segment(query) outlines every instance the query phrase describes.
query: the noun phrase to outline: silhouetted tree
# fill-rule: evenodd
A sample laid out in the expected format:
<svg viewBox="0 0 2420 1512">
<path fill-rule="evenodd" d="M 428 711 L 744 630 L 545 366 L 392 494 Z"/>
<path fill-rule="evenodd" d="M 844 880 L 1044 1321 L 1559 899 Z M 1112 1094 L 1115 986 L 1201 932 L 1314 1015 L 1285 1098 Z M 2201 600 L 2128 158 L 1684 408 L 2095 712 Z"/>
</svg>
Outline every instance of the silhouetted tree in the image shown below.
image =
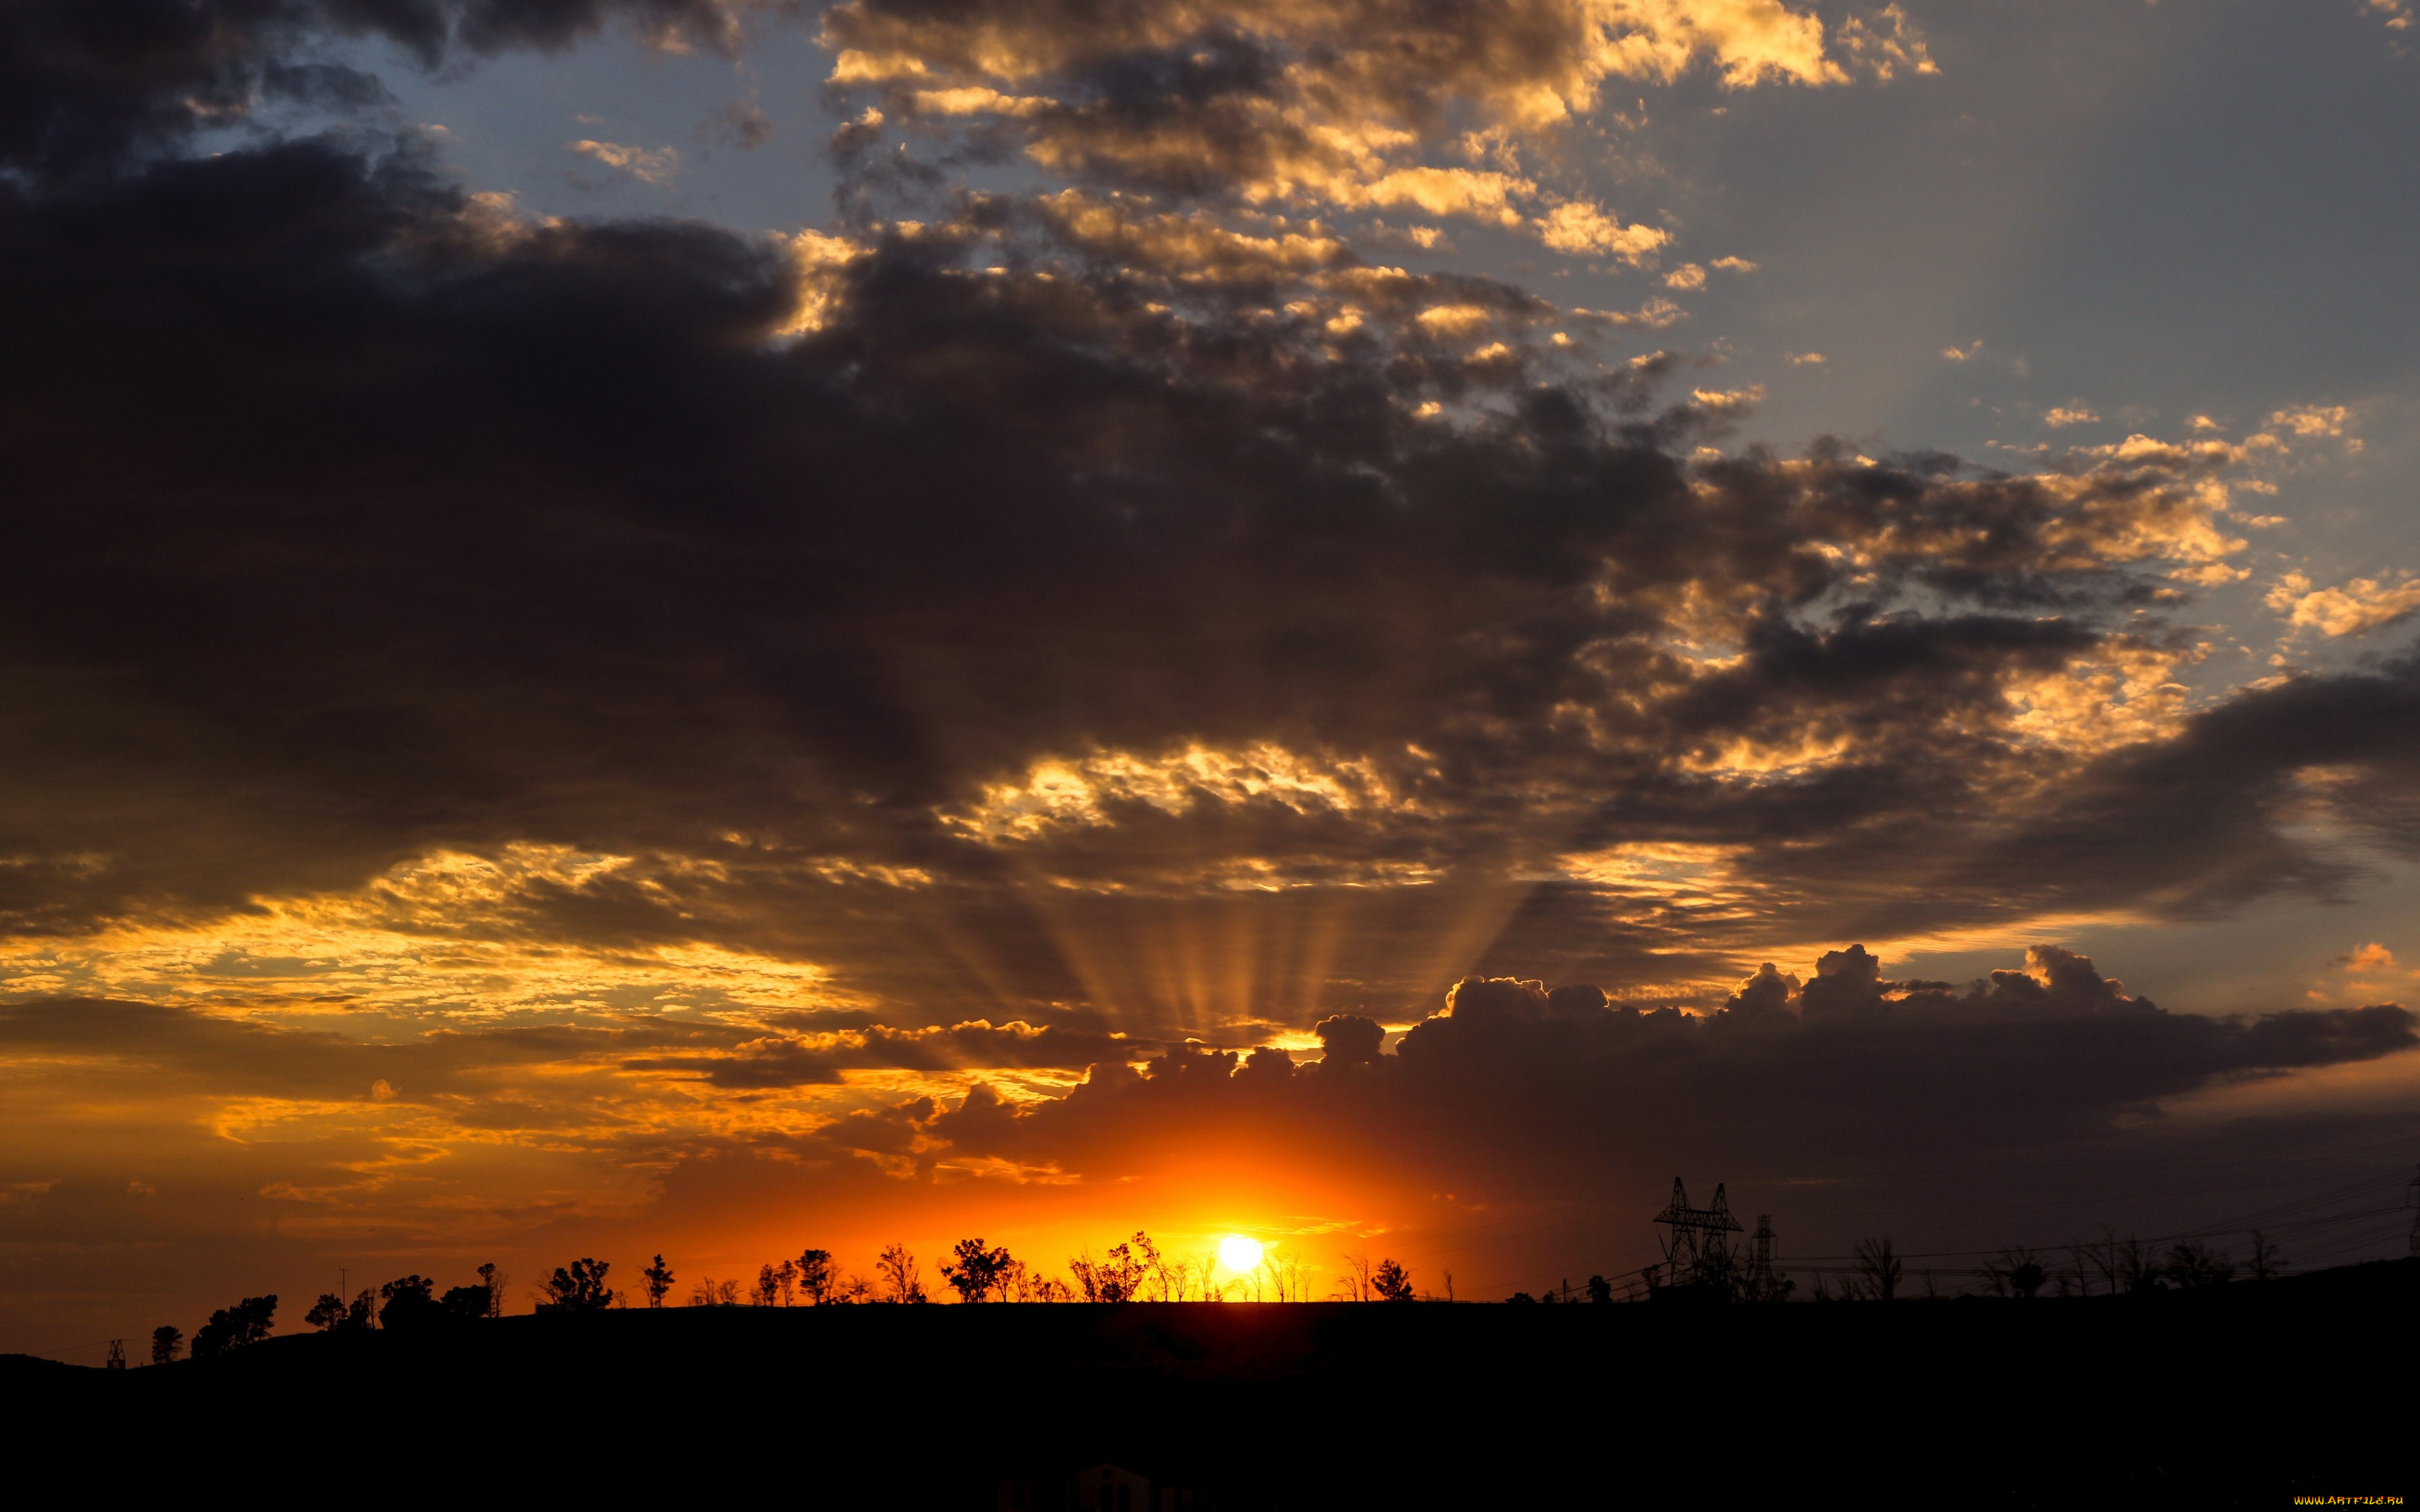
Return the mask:
<svg viewBox="0 0 2420 1512">
<path fill-rule="evenodd" d="M 1008 1267 L 1014 1263 L 1006 1248 L 986 1249 L 981 1238 L 960 1241 L 953 1252 L 953 1258 L 942 1263 L 939 1270 L 946 1282 L 957 1291 L 963 1303 L 973 1304 L 988 1301 L 1000 1285 Z"/>
<path fill-rule="evenodd" d="M 831 1302 L 836 1277 L 830 1251 L 811 1248 L 804 1251 L 798 1260 L 799 1286 L 809 1304 L 820 1305 Z"/>
<path fill-rule="evenodd" d="M 1408 1273 L 1395 1259 L 1388 1258 L 1380 1261 L 1371 1276 L 1371 1287 L 1379 1299 L 1386 1302 L 1406 1303 L 1418 1300 Z"/>
<path fill-rule="evenodd" d="M 2181 1241 L 2171 1245 L 2164 1271 L 2180 1288 L 2224 1284 L 2233 1277 L 2237 1267 L 2230 1259 L 2199 1241 Z"/>
<path fill-rule="evenodd" d="M 1508 1304 L 1535 1304 L 1538 1300 L 1527 1291 L 1517 1291 L 1507 1299 Z"/>
<path fill-rule="evenodd" d="M 441 1314 L 434 1294 L 434 1283 L 427 1278 L 412 1274 L 384 1284 L 380 1289 L 381 1304 L 378 1314 L 380 1326 L 389 1329 L 409 1330 L 436 1320 Z"/>
<path fill-rule="evenodd" d="M 2093 1281 L 2097 1278 L 2104 1293 L 2114 1294 L 2119 1290 L 2121 1268 L 2119 1247 L 2113 1231 L 2104 1227 L 2102 1240 L 2096 1242 L 2078 1242 L 2070 1243 L 2070 1252 L 2080 1288 L 2085 1294 L 2091 1294 Z"/>
<path fill-rule="evenodd" d="M 659 1252 L 654 1257 L 651 1264 L 641 1272 L 649 1308 L 660 1308 L 675 1279 L 674 1273 Z"/>
<path fill-rule="evenodd" d="M 2047 1271 L 2028 1253 L 2009 1272 L 2009 1286 L 2019 1297 L 2028 1300 L 2035 1298 L 2047 1281 Z"/>
<path fill-rule="evenodd" d="M 2162 1268 L 2151 1246 L 2147 1245 L 2136 1237 L 2131 1236 L 2119 1245 L 2116 1246 L 2118 1280 L 2123 1290 L 2129 1293 L 2142 1293 L 2159 1289 L 2164 1285 Z"/>
<path fill-rule="evenodd" d="M 1111 1248 L 1104 1259 L 1093 1261 L 1088 1251 L 1068 1262 L 1068 1268 L 1084 1301 L 1091 1303 L 1119 1304 L 1133 1301 L 1141 1278 L 1141 1269 L 1125 1242 Z"/>
<path fill-rule="evenodd" d="M 795 1261 L 784 1259 L 775 1267 L 774 1275 L 780 1306 L 786 1308 L 794 1304 L 799 1272 Z"/>
<path fill-rule="evenodd" d="M 1138 1230 L 1130 1242 L 1141 1273 L 1140 1285 L 1148 1287 L 1154 1299 L 1162 1302 L 1183 1302 L 1190 1270 L 1187 1262 L 1165 1256 L 1147 1232 Z"/>
<path fill-rule="evenodd" d="M 895 1304 L 923 1304 L 928 1300 L 922 1284 L 920 1268 L 915 1257 L 903 1243 L 894 1242 L 885 1248 L 877 1258 L 876 1271 L 880 1301 Z"/>
<path fill-rule="evenodd" d="M 1001 1267 L 995 1280 L 994 1294 L 999 1301 L 1025 1303 L 1034 1301 L 1035 1276 L 1022 1260 L 1010 1257 Z"/>
<path fill-rule="evenodd" d="M 196 1359 L 209 1357 L 262 1341 L 271 1333 L 278 1299 L 275 1294 L 242 1299 L 235 1307 L 217 1310 L 194 1337 L 192 1352 Z"/>
<path fill-rule="evenodd" d="M 489 1304 L 487 1317 L 501 1319 L 509 1277 L 491 1262 L 477 1267 L 477 1273 L 489 1293 Z"/>
<path fill-rule="evenodd" d="M 1869 1237 L 1854 1245 L 1854 1268 L 1867 1296 L 1873 1300 L 1886 1302 L 1895 1299 L 1903 1273 L 1902 1261 L 1896 1255 L 1892 1240 L 1886 1235 L 1877 1239 Z"/>
<path fill-rule="evenodd" d="M 334 1293 L 324 1293 L 319 1295 L 303 1319 L 306 1324 L 324 1332 L 332 1332 L 346 1326 L 349 1320 L 350 1310 L 344 1298 Z"/>
<path fill-rule="evenodd" d="M 1985 1267 L 1983 1274 L 1997 1295 L 2031 1300 L 2048 1281 L 2048 1273 L 2039 1262 L 2034 1251 L 2021 1246 L 2007 1246 L 2002 1250 L 1996 1261 Z"/>
<path fill-rule="evenodd" d="M 2249 1236 L 2251 1248 L 2247 1265 L 2252 1278 L 2256 1281 L 2266 1281 L 2274 1278 L 2288 1262 L 2273 1244 L 2269 1242 L 2262 1231 L 2256 1229 Z"/>
<path fill-rule="evenodd" d="M 1307 1302 L 1310 1296 L 1310 1278 L 1300 1259 L 1268 1254 L 1255 1273 L 1256 1287 L 1264 1280 L 1277 1302 Z"/>
<path fill-rule="evenodd" d="M 439 1300 L 439 1315 L 451 1321 L 474 1321 L 489 1318 L 492 1293 L 485 1283 L 449 1288 Z"/>
<path fill-rule="evenodd" d="M 544 1283 L 549 1301 L 544 1304 L 549 1310 L 571 1312 L 602 1310 L 611 1306 L 614 1298 L 605 1280 L 611 1263 L 582 1257 L 567 1268 L 558 1267 Z"/>
<path fill-rule="evenodd" d="M 762 1307 L 769 1307 L 775 1304 L 779 1292 L 779 1283 L 775 1269 L 769 1262 L 761 1266 L 751 1298 L 752 1304 Z"/>
<path fill-rule="evenodd" d="M 1344 1269 L 1344 1273 L 1338 1283 L 1334 1294 L 1341 1301 L 1367 1302 L 1373 1299 L 1372 1266 L 1365 1251 L 1358 1255 L 1340 1255 L 1340 1260 Z"/>
<path fill-rule="evenodd" d="M 736 1306 L 738 1303 L 738 1284 L 737 1280 L 717 1281 L 709 1276 L 703 1276 L 693 1285 L 688 1303 L 692 1306 Z"/>
<path fill-rule="evenodd" d="M 1611 1285 L 1605 1276 L 1599 1274 L 1590 1276 L 1587 1286 L 1587 1293 L 1591 1304 L 1610 1304 L 1613 1300 Z"/>
<path fill-rule="evenodd" d="M 174 1362 L 181 1351 L 183 1337 L 181 1331 L 171 1325 L 160 1325 L 151 1334 L 151 1364 L 163 1365 Z"/>
</svg>

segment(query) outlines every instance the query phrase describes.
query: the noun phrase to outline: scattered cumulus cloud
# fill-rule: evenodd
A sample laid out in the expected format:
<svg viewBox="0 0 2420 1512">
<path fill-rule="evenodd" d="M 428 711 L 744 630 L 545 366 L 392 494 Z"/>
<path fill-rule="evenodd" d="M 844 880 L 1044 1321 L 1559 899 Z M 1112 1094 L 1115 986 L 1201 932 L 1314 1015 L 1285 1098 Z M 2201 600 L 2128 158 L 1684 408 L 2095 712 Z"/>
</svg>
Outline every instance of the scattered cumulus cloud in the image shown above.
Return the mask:
<svg viewBox="0 0 2420 1512">
<path fill-rule="evenodd" d="M 2406 572 L 2390 579 L 2356 578 L 2338 587 L 2316 588 L 2304 573 L 2289 572 L 2273 584 L 2265 598 L 2270 609 L 2286 615 L 2291 627 L 2315 629 L 2331 639 L 2357 635 L 2402 622 L 2420 608 L 2420 579 Z"/>
<path fill-rule="evenodd" d="M 565 144 L 567 150 L 588 157 L 648 184 L 659 186 L 668 182 L 680 169 L 677 150 L 669 147 L 652 150 L 613 143 L 584 139 Z"/>
<path fill-rule="evenodd" d="M 1840 21 L 1836 45 L 1850 70 L 1886 82 L 1901 74 L 1934 75 L 1940 71 L 1929 52 L 1926 41 L 1897 3 L 1865 16 L 1851 15 Z"/>
</svg>

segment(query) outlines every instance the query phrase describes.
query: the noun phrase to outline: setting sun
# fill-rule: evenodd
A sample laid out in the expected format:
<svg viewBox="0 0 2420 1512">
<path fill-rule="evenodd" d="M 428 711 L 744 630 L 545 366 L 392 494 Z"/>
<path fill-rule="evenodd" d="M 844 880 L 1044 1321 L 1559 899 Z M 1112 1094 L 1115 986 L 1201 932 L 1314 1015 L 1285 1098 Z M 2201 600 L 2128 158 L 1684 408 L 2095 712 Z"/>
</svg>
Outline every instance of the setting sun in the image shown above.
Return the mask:
<svg viewBox="0 0 2420 1512">
<path fill-rule="evenodd" d="M 1250 1272 L 1260 1265 L 1264 1246 L 1247 1236 L 1230 1234 L 1219 1242 L 1218 1253 L 1220 1263 L 1231 1272 L 1240 1273 Z"/>
</svg>

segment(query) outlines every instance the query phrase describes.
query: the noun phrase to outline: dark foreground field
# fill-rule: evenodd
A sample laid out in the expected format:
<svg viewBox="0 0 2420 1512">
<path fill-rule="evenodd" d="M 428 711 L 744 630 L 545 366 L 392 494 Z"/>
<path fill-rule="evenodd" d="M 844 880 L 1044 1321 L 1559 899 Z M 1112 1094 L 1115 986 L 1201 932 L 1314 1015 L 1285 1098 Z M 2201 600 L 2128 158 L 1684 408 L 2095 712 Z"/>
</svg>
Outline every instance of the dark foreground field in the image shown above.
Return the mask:
<svg viewBox="0 0 2420 1512">
<path fill-rule="evenodd" d="M 2290 1506 L 2295 1494 L 2362 1495 L 2416 1490 L 2414 1352 L 2420 1264 L 2395 1261 L 2274 1282 L 2135 1298 L 1777 1306 L 1182 1305 L 675 1309 L 516 1318 L 433 1333 L 281 1337 L 219 1359 L 117 1373 L 0 1357 L 15 1464 L 75 1469 L 76 1483 L 377 1502 L 587 1496 L 611 1504 L 763 1495 L 811 1507 L 1063 1505 L 1081 1468 L 1109 1460 L 1217 1508 L 1445 1506 Z"/>
</svg>

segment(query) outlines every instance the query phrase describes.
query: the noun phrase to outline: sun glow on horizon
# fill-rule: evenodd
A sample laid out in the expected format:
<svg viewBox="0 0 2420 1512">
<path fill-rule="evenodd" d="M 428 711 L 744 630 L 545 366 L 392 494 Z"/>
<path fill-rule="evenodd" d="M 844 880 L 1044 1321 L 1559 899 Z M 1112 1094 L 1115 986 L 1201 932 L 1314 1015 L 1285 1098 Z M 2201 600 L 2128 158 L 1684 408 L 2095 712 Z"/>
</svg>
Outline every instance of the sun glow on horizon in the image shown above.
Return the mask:
<svg viewBox="0 0 2420 1512">
<path fill-rule="evenodd" d="M 1221 1240 L 1218 1247 L 1218 1260 L 1228 1271 L 1240 1274 L 1249 1273 L 1260 1265 L 1264 1248 L 1260 1242 L 1243 1235 L 1230 1234 Z"/>
</svg>

